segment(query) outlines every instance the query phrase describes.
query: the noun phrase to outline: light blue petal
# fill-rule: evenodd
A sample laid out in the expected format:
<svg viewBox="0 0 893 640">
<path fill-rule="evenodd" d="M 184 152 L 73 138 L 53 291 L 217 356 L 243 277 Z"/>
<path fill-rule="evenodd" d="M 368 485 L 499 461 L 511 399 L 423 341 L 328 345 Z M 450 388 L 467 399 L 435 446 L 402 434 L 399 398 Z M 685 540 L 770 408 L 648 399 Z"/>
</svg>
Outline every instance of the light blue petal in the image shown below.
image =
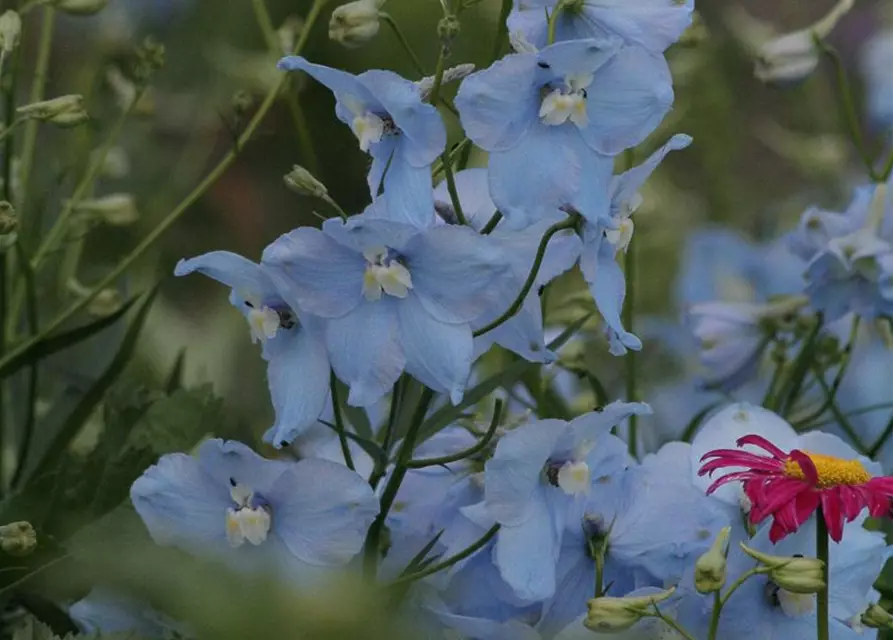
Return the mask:
<svg viewBox="0 0 893 640">
<path fill-rule="evenodd" d="M 615 207 L 632 201 L 634 197 L 654 171 L 670 151 L 684 149 L 692 143 L 692 137 L 684 134 L 677 134 L 655 152 L 643 163 L 615 177 L 611 184 L 612 202 Z"/>
<path fill-rule="evenodd" d="M 648 415 L 652 413 L 651 407 L 647 403 L 614 401 L 598 411 L 592 411 L 579 416 L 569 423 L 569 431 L 573 441 L 572 448 L 586 441 L 594 441 L 609 434 L 610 430 L 633 415 Z"/>
<path fill-rule="evenodd" d="M 282 296 L 290 305 L 307 313 L 327 318 L 340 317 L 355 309 L 363 299 L 362 294 L 365 263 L 363 256 L 336 242 L 317 228 L 303 227 L 281 236 L 264 250 L 262 262 L 275 278 L 275 283 Z"/>
<path fill-rule="evenodd" d="M 548 44 L 548 25 L 546 8 L 554 6 L 554 0 L 533 0 L 532 2 L 514 3 L 515 7 L 509 15 L 506 24 L 508 33 L 522 36 L 528 42 L 540 50 Z M 569 39 L 562 36 L 562 40 Z"/>
<path fill-rule="evenodd" d="M 541 240 L 551 225 L 566 218 L 562 213 L 533 224 L 523 230 L 515 231 L 499 227 L 491 233 L 490 237 L 498 241 L 504 248 L 512 264 L 512 270 L 520 285 L 526 280 L 533 265 Z M 535 287 L 543 286 L 573 267 L 577 262 L 582 246 L 579 236 L 572 230 L 566 229 L 552 236 L 548 244 L 535 281 Z"/>
<path fill-rule="evenodd" d="M 368 206 L 363 214 L 351 217 L 345 222 L 338 218 L 329 219 L 321 225 L 323 232 L 341 245 L 361 254 L 367 249 L 385 247 L 400 252 L 409 241 L 419 233 L 419 228 L 413 225 L 391 219 L 386 200 L 380 198 Z"/>
<path fill-rule="evenodd" d="M 564 126 L 552 127 L 537 121 L 527 131 L 516 145 L 506 151 L 490 152 L 489 164 L 490 193 L 495 203 L 506 218 L 506 224 L 515 229 L 523 228 L 542 218 L 552 216 L 559 207 L 572 201 L 583 181 L 583 160 L 575 143 L 579 138 L 575 130 Z"/>
<path fill-rule="evenodd" d="M 276 416 L 274 425 L 264 434 L 264 441 L 278 448 L 288 444 L 316 422 L 326 405 L 329 391 L 329 362 L 321 332 L 310 332 L 303 326 L 298 329 L 289 331 L 275 339 L 276 349 L 271 355 L 267 372 L 271 397 Z"/>
<path fill-rule="evenodd" d="M 488 151 L 502 151 L 513 147 L 537 119 L 540 104 L 538 87 L 534 84 L 538 69 L 536 56 L 532 54 L 514 54 L 497 61 L 488 69 L 471 74 L 462 81 L 455 100 L 465 132 L 477 145 Z"/>
<path fill-rule="evenodd" d="M 356 76 L 340 70 L 312 63 L 299 56 L 288 56 L 281 59 L 276 66 L 280 69 L 287 71 L 303 71 L 332 91 L 339 103 L 349 96 L 368 108 L 379 111 L 380 105 L 373 95 Z M 343 110 L 336 110 L 341 120 L 347 124 L 351 124 Z"/>
<path fill-rule="evenodd" d="M 584 143 L 581 137 L 575 136 L 573 144 L 579 149 L 578 153 L 582 161 L 582 174 L 585 178 L 580 185 L 580 189 L 570 201 L 574 208 L 592 225 L 614 225 L 612 218 L 613 214 L 610 197 L 610 186 L 613 174 L 614 158 L 610 156 L 594 152 Z"/>
<path fill-rule="evenodd" d="M 136 634 L 143 638 L 156 638 L 160 640 L 170 637 L 173 631 L 186 631 L 179 624 L 153 609 L 145 602 L 108 588 L 94 587 L 86 597 L 74 603 L 68 610 L 69 616 L 85 634 L 108 635 L 125 632 Z"/>
<path fill-rule="evenodd" d="M 413 291 L 431 315 L 440 321 L 455 324 L 471 322 L 493 308 L 498 302 L 501 288 L 507 286 L 511 280 L 509 258 L 498 242 L 486 236 L 479 235 L 467 227 L 445 225 L 432 228 L 414 238 L 405 248 L 404 253 L 413 284 Z"/>
<path fill-rule="evenodd" d="M 213 251 L 191 259 L 181 259 L 177 264 L 173 273 L 177 276 L 184 276 L 197 271 L 229 287 L 243 298 L 249 295 L 263 299 L 276 295 L 276 290 L 269 278 L 259 265 L 237 254 L 225 251 Z"/>
<path fill-rule="evenodd" d="M 368 529 L 378 512 L 379 504 L 369 485 L 360 475 L 339 464 L 321 459 L 305 459 L 293 464 L 282 474 L 268 497 L 274 505 L 272 533 L 281 539 L 292 554 L 302 561 L 313 565 L 336 566 L 345 564 L 359 552 L 365 540 Z"/>
<path fill-rule="evenodd" d="M 204 441 L 198 449 L 198 458 L 201 469 L 213 481 L 214 485 L 222 487 L 228 492 L 233 481 L 265 495 L 275 483 L 283 472 L 288 468 L 289 464 L 283 461 L 266 459 L 241 442 L 216 438 Z"/>
<path fill-rule="evenodd" d="M 619 49 L 620 41 L 615 38 L 607 38 L 576 40 L 561 42 L 548 46 L 538 52 L 537 57 L 540 69 L 544 64 L 549 66 L 541 74 L 550 76 L 550 79 L 562 82 L 569 76 L 580 74 L 590 74 L 595 73 L 612 59 Z"/>
<path fill-rule="evenodd" d="M 357 78 L 377 100 L 391 117 L 400 131 L 399 135 L 406 138 L 405 151 L 405 161 L 417 168 L 429 167 L 444 150 L 446 143 L 446 131 L 439 113 L 435 107 L 422 101 L 417 84 L 405 79 L 390 71 L 380 70 L 371 70 L 360 74 Z"/>
<path fill-rule="evenodd" d="M 396 308 L 393 301 L 387 296 L 376 302 L 364 302 L 348 315 L 328 322 L 325 329 L 325 340 L 331 363 L 338 377 L 351 387 L 347 402 L 354 406 L 369 406 L 378 401 L 393 385 L 403 371 L 406 361 L 398 341 Z"/>
<path fill-rule="evenodd" d="M 737 302 L 754 301 L 750 299 L 740 299 L 741 295 L 746 292 L 749 279 L 748 274 L 752 272 L 756 257 L 755 249 L 739 234 L 733 231 L 718 228 L 696 230 L 689 235 L 683 252 L 684 256 L 676 286 L 676 304 L 682 309 L 687 309 L 690 305 L 718 300 Z"/>
<path fill-rule="evenodd" d="M 395 154 L 400 141 L 399 137 L 393 136 L 384 136 L 380 142 L 371 146 L 369 152 L 372 159 L 369 171 L 367 175 L 367 182 L 372 200 L 377 199 L 384 188 L 383 181 L 385 177 L 385 172 L 390 173 Z"/>
<path fill-rule="evenodd" d="M 493 344 L 497 344 L 532 362 L 552 362 L 555 358 L 555 354 L 546 348 L 540 301 L 535 292 L 526 298 L 520 311 L 509 320 L 475 339 L 475 355 L 484 354 Z M 472 326 L 476 328 L 482 327 L 498 317 L 515 299 L 516 295 L 506 295 L 498 307 L 500 311 L 484 316 Z"/>
<path fill-rule="evenodd" d="M 408 224 L 421 228 L 432 226 L 435 221 L 434 203 L 430 167 L 415 167 L 406 161 L 405 145 L 400 143 L 384 178 L 383 209 L 386 214 L 386 219 Z"/>
<path fill-rule="evenodd" d="M 580 131 L 584 139 L 593 150 L 603 153 L 615 154 L 639 144 L 652 133 L 670 109 L 674 98 L 671 75 L 665 59 L 659 54 L 652 54 L 639 47 L 629 46 L 623 48 L 605 65 L 597 73 L 592 85 L 587 89 L 588 95 L 586 100 L 589 125 Z"/>
<path fill-rule="evenodd" d="M 627 42 L 637 44 L 654 53 L 661 53 L 678 40 L 691 23 L 694 0 L 679 2 L 670 0 L 586 0 L 581 16 L 575 20 L 581 24 L 585 24 L 591 35 L 616 35 L 621 37 Z"/>
<path fill-rule="evenodd" d="M 230 506 L 229 485 L 217 483 L 200 469 L 198 460 L 186 454 L 179 453 L 162 456 L 157 463 L 149 468 L 132 485 L 130 494 L 133 505 L 156 543 L 168 546 L 176 546 L 192 551 L 199 551 L 211 548 L 223 548 L 227 545 L 225 527 L 226 509 Z"/>
<path fill-rule="evenodd" d="M 476 231 L 480 231 L 496 212 L 497 208 L 490 197 L 489 190 L 488 173 L 486 168 L 474 168 L 457 172 L 454 177 L 459 200 L 468 225 Z M 452 206 L 452 202 L 448 189 L 447 180 L 442 180 L 434 190 L 434 201 Z"/>
<path fill-rule="evenodd" d="M 558 420 L 543 420 L 529 423 L 508 432 L 498 441 L 493 457 L 485 463 L 485 499 L 489 510 L 500 523 L 509 526 L 519 525 L 532 517 L 540 509 L 532 504 L 540 499 L 543 482 L 542 475 L 543 468 L 553 451 L 555 445 L 568 428 L 565 422 Z"/>
<path fill-rule="evenodd" d="M 560 541 L 557 537 L 553 523 L 553 515 L 550 511 L 546 502 L 542 500 L 535 500 L 530 503 L 530 517 L 523 522 L 513 526 L 503 525 L 498 534 L 495 550 L 495 562 L 503 578 L 521 599 L 532 602 L 549 598 L 556 590 L 556 570 Z"/>
<path fill-rule="evenodd" d="M 406 370 L 421 382 L 434 390 L 448 393 L 454 405 L 461 401 L 470 371 L 473 352 L 471 329 L 467 324 L 449 324 L 435 319 L 415 294 L 397 303 L 399 325 L 398 338 L 406 360 Z"/>
</svg>

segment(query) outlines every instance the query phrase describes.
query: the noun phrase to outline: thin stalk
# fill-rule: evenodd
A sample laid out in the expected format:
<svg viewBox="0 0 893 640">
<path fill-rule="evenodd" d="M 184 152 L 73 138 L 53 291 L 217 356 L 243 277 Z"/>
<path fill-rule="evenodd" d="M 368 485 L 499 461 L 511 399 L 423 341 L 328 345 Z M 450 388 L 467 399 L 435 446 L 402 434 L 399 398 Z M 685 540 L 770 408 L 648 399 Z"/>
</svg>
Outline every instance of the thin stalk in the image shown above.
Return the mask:
<svg viewBox="0 0 893 640">
<path fill-rule="evenodd" d="M 467 548 L 460 552 L 448 558 L 421 571 L 400 577 L 392 582 L 389 586 L 394 586 L 417 581 L 446 569 L 469 557 L 484 547 L 498 532 L 501 527 L 501 524 L 495 524 L 479 539 Z"/>
<path fill-rule="evenodd" d="M 549 16 L 548 23 L 548 37 L 547 44 L 551 45 L 555 43 L 557 24 L 564 9 L 564 4 L 563 0 L 558 0 L 552 12 Z"/>
<path fill-rule="evenodd" d="M 57 316 L 36 336 L 24 341 L 0 359 L 0 367 L 7 363 L 59 328 L 83 309 L 104 289 L 110 286 L 138 260 L 167 230 L 171 228 L 188 209 L 206 193 L 236 160 L 240 150 L 254 134 L 288 80 L 288 75 L 283 75 L 282 79 L 269 91 L 254 116 L 238 139 L 238 144 L 224 156 L 216 166 L 141 242 L 92 288 L 90 292 L 71 305 Z M 311 30 L 328 0 L 315 0 L 305 22 L 305 26 L 293 53 L 298 55 L 306 45 Z"/>
<path fill-rule="evenodd" d="M 503 215 L 497 210 L 481 230 L 480 233 L 483 235 L 489 235 L 496 227 L 502 219 Z"/>
<path fill-rule="evenodd" d="M 719 589 L 714 592 L 714 600 L 707 640 L 716 640 L 717 636 L 721 613 L 723 605 Z"/>
<path fill-rule="evenodd" d="M 510 13 L 513 7 L 513 0 L 503 0 L 497 25 L 497 31 L 494 40 L 489 60 L 491 64 L 498 59 L 508 35 L 507 20 Z"/>
<path fill-rule="evenodd" d="M 333 370 L 330 370 L 330 392 L 335 423 L 335 429 L 338 435 L 342 454 L 346 465 L 350 470 L 355 471 L 355 467 L 350 450 L 342 414 L 338 391 L 337 379 Z"/>
<path fill-rule="evenodd" d="M 819 408 L 809 415 L 798 422 L 798 424 L 807 424 L 818 418 L 834 404 L 836 396 L 842 383 L 852 359 L 855 342 L 857 338 L 860 324 L 860 316 L 855 316 L 852 322 L 847 344 L 844 350 L 843 358 L 833 381 L 824 401 Z"/>
<path fill-rule="evenodd" d="M 654 608 L 655 612 L 654 616 L 661 620 L 677 632 L 680 636 L 686 640 L 696 640 L 691 634 L 680 625 L 677 621 L 661 612 L 655 603 Z"/>
<path fill-rule="evenodd" d="M 19 444 L 16 457 L 16 466 L 11 482 L 11 487 L 15 488 L 19 482 L 25 469 L 35 424 L 39 375 L 39 361 L 35 360 L 29 364 L 28 391 L 25 400 L 25 414 L 22 429 L 19 435 Z M 20 272 L 25 284 L 26 296 L 26 313 L 29 335 L 35 335 L 39 328 L 39 321 L 36 285 L 27 254 L 20 238 L 16 243 L 15 248 L 18 258 Z"/>
<path fill-rule="evenodd" d="M 448 152 L 442 153 L 443 164 L 443 168 L 452 205 L 459 224 L 463 226 L 467 226 L 468 222 L 464 214 L 456 185 L 454 174 Z"/>
<path fill-rule="evenodd" d="M 417 73 L 423 78 L 427 75 L 423 66 L 415 52 L 412 48 L 404 34 L 397 23 L 391 15 L 385 12 L 379 12 L 380 19 L 388 25 L 397 38 L 401 46 L 408 55 Z"/>
<path fill-rule="evenodd" d="M 823 319 L 821 314 L 817 314 L 814 325 L 804 341 L 800 351 L 794 361 L 779 391 L 772 400 L 770 409 L 774 411 L 779 412 L 784 416 L 788 414 L 801 389 L 803 381 L 809 369 L 813 354 L 813 348 L 823 325 Z"/>
<path fill-rule="evenodd" d="M 886 443 L 893 433 L 893 417 L 891 417 L 882 433 L 874 443 L 868 450 L 866 454 L 870 458 L 874 459 Z"/>
<path fill-rule="evenodd" d="M 830 588 L 829 577 L 829 538 L 822 508 L 820 506 L 816 512 L 816 557 L 823 562 L 823 579 L 826 586 L 817 593 L 817 640 L 830 640 L 829 629 L 829 594 Z"/>
<path fill-rule="evenodd" d="M 623 311 L 623 320 L 626 331 L 634 332 L 636 297 L 636 243 L 633 239 L 629 244 L 624 257 L 624 267 L 626 286 L 625 304 Z M 627 402 L 635 402 L 638 396 L 637 383 L 637 354 L 635 350 L 629 349 L 625 357 L 626 361 L 626 382 L 625 389 Z M 629 452 L 632 457 L 636 459 L 638 446 L 637 441 L 638 417 L 635 413 L 629 416 L 628 440 Z"/>
<path fill-rule="evenodd" d="M 857 451 L 862 454 L 867 453 L 868 449 L 862 442 L 856 430 L 839 408 L 832 396 L 834 390 L 827 383 L 822 376 L 820 371 L 816 369 L 814 372 L 817 380 L 822 389 L 827 400 L 827 405 L 838 424 L 854 445 Z"/>
<path fill-rule="evenodd" d="M 382 495 L 379 514 L 370 527 L 365 544 L 364 561 L 364 569 L 367 577 L 371 579 L 376 575 L 381 536 L 385 526 L 386 520 L 404 478 L 409 469 L 408 465 L 411 460 L 416 441 L 430 405 L 434 398 L 434 392 L 429 388 L 425 387 L 412 417 L 409 428 L 398 453 L 395 467 Z"/>
<path fill-rule="evenodd" d="M 595 573 L 594 598 L 598 598 L 604 596 L 604 569 L 605 562 L 604 553 L 600 552 L 594 557 Z"/>
<path fill-rule="evenodd" d="M 490 424 L 487 431 L 481 439 L 474 446 L 451 455 L 448 455 L 440 457 L 411 460 L 408 464 L 409 467 L 414 469 L 445 465 L 472 457 L 485 449 L 492 440 L 499 426 L 502 413 L 503 404 L 502 400 L 496 399 L 494 408 Z"/>
<path fill-rule="evenodd" d="M 887 161 L 884 166 L 879 175 L 880 178 L 880 182 L 887 182 L 893 172 L 893 153 L 891 153 Z"/>
<path fill-rule="evenodd" d="M 566 219 L 553 225 L 546 231 L 541 240 L 528 276 L 517 297 L 505 312 L 490 323 L 473 332 L 473 336 L 477 337 L 494 329 L 510 319 L 520 311 L 526 298 L 534 286 L 545 255 L 548 244 L 552 237 L 563 230 L 574 228 L 577 223 L 576 216 L 571 216 Z"/>
<path fill-rule="evenodd" d="M 252 0 L 252 4 L 256 20 L 264 38 L 267 47 L 271 53 L 276 54 L 280 53 L 281 47 L 277 34 L 270 15 L 266 7 L 265 0 Z"/>
</svg>

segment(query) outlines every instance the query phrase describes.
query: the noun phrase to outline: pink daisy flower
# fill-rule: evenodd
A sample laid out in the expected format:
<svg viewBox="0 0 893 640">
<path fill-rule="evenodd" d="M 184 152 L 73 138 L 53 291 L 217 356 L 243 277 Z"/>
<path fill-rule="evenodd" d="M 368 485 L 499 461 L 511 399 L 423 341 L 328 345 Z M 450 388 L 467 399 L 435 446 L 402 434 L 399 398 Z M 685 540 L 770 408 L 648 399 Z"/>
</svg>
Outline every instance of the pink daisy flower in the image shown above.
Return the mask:
<svg viewBox="0 0 893 640">
<path fill-rule="evenodd" d="M 820 507 L 830 536 L 836 543 L 841 540 L 845 523 L 854 520 L 865 507 L 874 518 L 888 515 L 893 497 L 893 477 L 873 477 L 859 460 L 850 460 L 793 449 L 788 454 L 761 436 L 751 434 L 737 439 L 738 448 L 749 445 L 759 448 L 768 456 L 735 449 L 718 449 L 710 451 L 701 457 L 702 465 L 698 472 L 699 476 L 710 475 L 722 468 L 736 468 L 714 481 L 707 490 L 708 495 L 729 482 L 741 482 L 745 494 L 752 504 L 748 520 L 756 525 L 770 516 L 774 517 L 769 538 L 774 543 L 794 532 Z"/>
</svg>

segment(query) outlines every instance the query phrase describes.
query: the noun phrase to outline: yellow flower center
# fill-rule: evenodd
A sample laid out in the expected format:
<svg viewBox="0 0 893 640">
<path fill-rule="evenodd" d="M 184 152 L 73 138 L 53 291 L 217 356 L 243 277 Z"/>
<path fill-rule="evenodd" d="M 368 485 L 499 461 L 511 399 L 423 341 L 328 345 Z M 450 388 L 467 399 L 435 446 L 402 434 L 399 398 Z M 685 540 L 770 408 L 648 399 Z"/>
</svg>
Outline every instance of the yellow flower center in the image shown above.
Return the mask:
<svg viewBox="0 0 893 640">
<path fill-rule="evenodd" d="M 818 488 L 827 488 L 842 485 L 861 485 L 866 483 L 873 477 L 858 460 L 845 460 L 830 456 L 815 453 L 803 452 L 811 459 L 815 466 L 818 476 Z M 784 473 L 787 477 L 805 480 L 806 478 L 799 464 L 794 460 L 790 458 L 785 461 L 784 468 Z"/>
</svg>

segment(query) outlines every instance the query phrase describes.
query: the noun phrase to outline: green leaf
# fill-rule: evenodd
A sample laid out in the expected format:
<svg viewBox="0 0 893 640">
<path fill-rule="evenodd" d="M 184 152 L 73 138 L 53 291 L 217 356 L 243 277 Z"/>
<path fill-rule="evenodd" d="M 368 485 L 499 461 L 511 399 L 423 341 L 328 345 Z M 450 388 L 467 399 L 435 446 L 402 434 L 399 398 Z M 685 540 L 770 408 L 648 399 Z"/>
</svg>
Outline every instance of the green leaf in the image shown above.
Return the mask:
<svg viewBox="0 0 893 640">
<path fill-rule="evenodd" d="M 186 349 L 185 347 L 178 352 L 177 357 L 171 370 L 167 377 L 167 381 L 165 385 L 165 390 L 169 395 L 173 393 L 177 390 L 183 387 L 183 376 L 185 363 Z"/>
<path fill-rule="evenodd" d="M 112 314 L 77 328 L 45 338 L 35 343 L 7 362 L 0 369 L 0 379 L 7 377 L 30 363 L 38 361 L 74 345 L 84 341 L 103 330 L 113 325 L 132 307 L 140 297 L 136 296 L 124 303 L 121 308 Z M 154 297 L 154 293 L 150 294 Z"/>
<path fill-rule="evenodd" d="M 40 456 L 32 471 L 26 470 L 26 478 L 34 474 L 45 474 L 66 451 L 70 443 L 99 404 L 111 386 L 119 377 L 129 363 L 138 343 L 138 339 L 158 290 L 157 284 L 146 296 L 138 308 L 115 356 L 112 361 L 83 397 L 60 429 Z"/>
</svg>

